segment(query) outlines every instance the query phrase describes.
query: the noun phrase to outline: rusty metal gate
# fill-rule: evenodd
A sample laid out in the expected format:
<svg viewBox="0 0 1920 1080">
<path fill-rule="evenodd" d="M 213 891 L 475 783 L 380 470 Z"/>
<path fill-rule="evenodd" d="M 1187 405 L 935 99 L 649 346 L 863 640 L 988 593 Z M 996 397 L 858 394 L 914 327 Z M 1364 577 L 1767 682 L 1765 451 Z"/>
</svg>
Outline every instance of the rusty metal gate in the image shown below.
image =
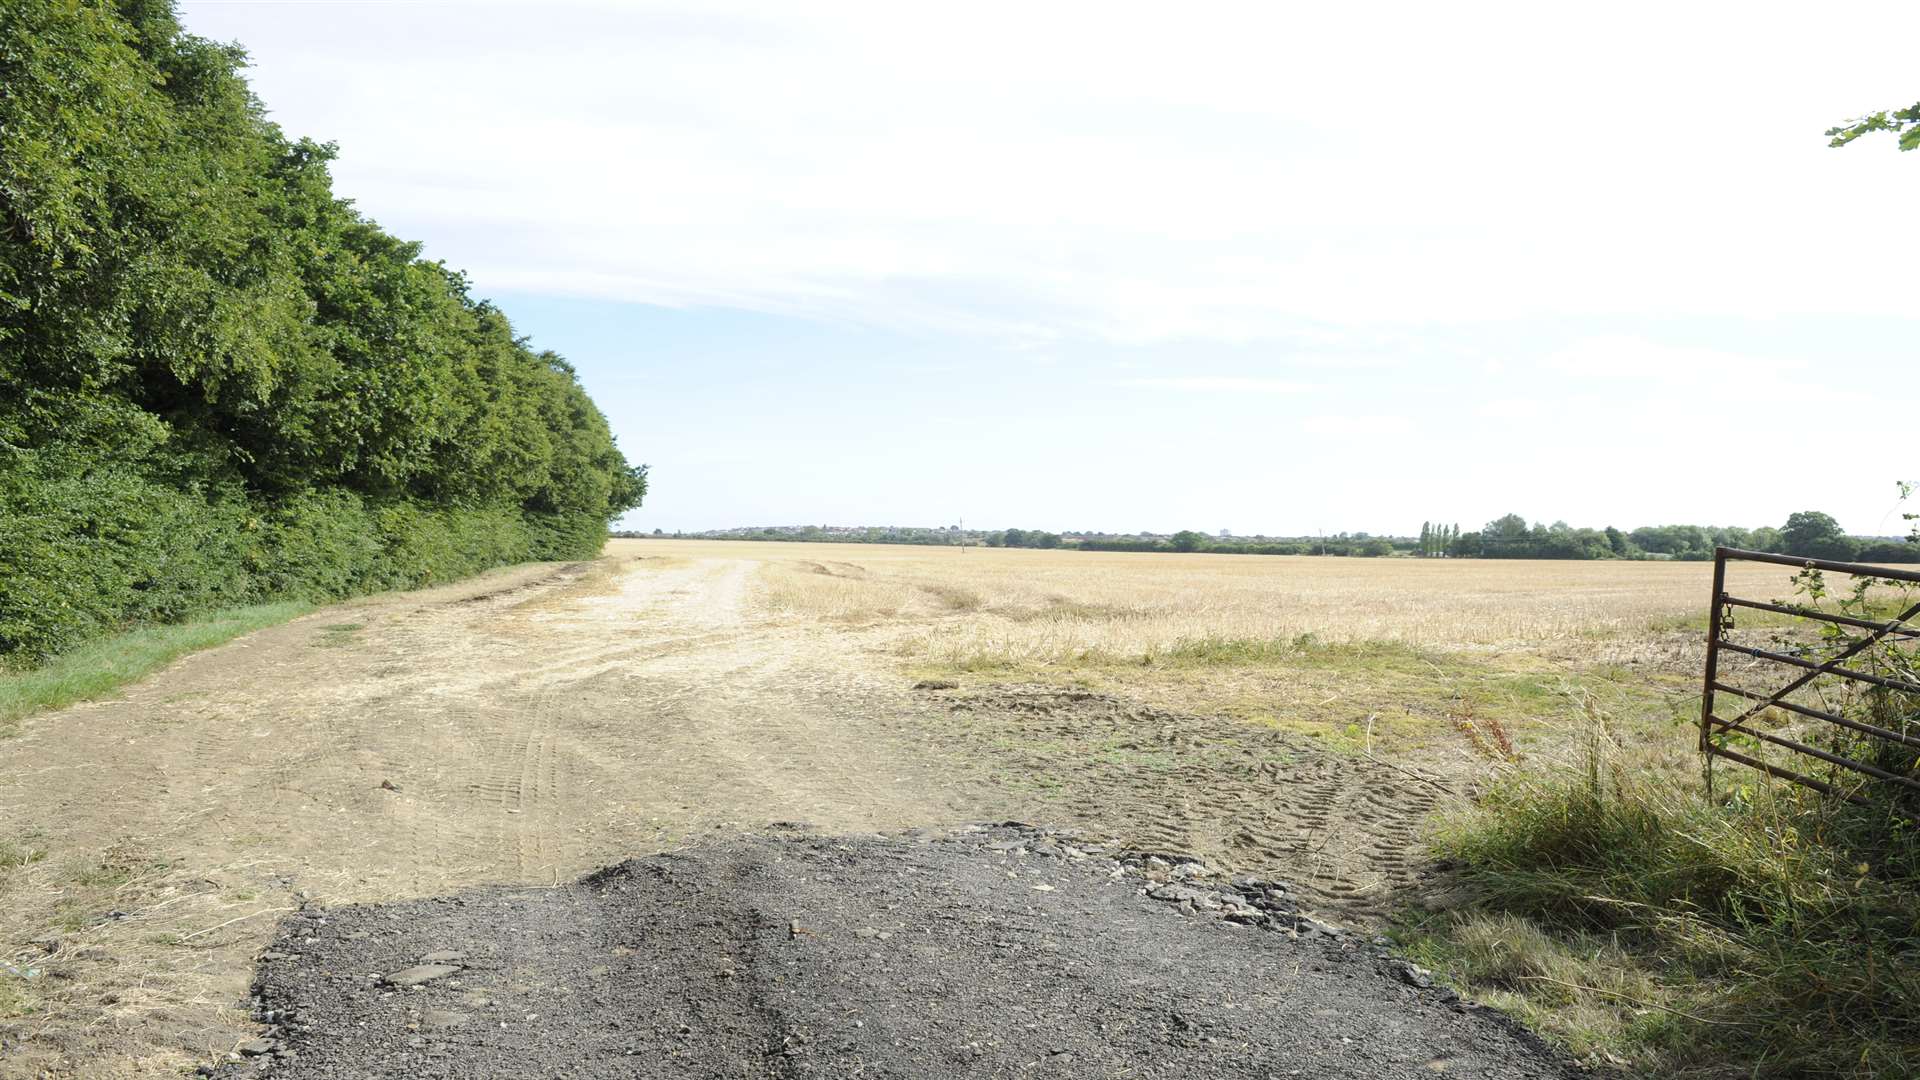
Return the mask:
<svg viewBox="0 0 1920 1080">
<path fill-rule="evenodd" d="M 1732 560 L 1767 563 L 1879 583 L 1920 585 L 1920 573 L 1865 564 L 1805 558 L 1719 547 L 1716 551 L 1704 673 L 1699 743 L 1710 774 L 1713 758 L 1721 757 L 1853 802 L 1866 803 L 1857 784 L 1844 787 L 1758 755 L 1762 746 L 1780 748 L 1793 755 L 1895 785 L 1899 791 L 1920 792 L 1910 761 L 1920 761 L 1920 716 L 1913 711 L 1920 695 L 1911 645 L 1920 640 L 1920 602 L 1901 605 L 1891 619 L 1866 618 L 1807 606 L 1735 597 L 1726 591 L 1726 567 Z M 1826 653 L 1804 644 L 1785 643 L 1771 649 L 1730 639 L 1737 622 L 1733 609 L 1746 609 L 1825 624 L 1832 629 L 1821 639 L 1833 647 Z M 1822 688 L 1865 688 L 1899 696 L 1898 720 L 1875 723 L 1843 705 L 1834 706 Z M 1728 652 L 1744 658 L 1740 675 L 1749 681 L 1794 674 L 1771 690 L 1728 682 L 1722 669 L 1722 656 Z M 1793 737 L 1807 730 L 1807 724 L 1760 726 L 1775 708 L 1803 721 L 1817 721 L 1807 738 Z M 1898 754 L 1877 753 L 1879 765 L 1838 751 L 1853 745 Z M 1721 695 L 1740 699 L 1730 719 L 1715 712 Z M 1732 742 L 1743 742 L 1753 754 L 1731 748 Z"/>
</svg>

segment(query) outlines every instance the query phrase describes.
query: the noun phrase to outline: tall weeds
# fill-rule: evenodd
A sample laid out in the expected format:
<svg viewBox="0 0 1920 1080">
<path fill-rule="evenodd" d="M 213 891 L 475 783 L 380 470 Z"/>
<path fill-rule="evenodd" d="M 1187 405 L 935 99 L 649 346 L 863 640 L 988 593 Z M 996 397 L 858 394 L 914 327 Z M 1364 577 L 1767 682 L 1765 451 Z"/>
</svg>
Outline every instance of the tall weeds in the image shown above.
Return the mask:
<svg viewBox="0 0 1920 1080">
<path fill-rule="evenodd" d="M 1920 1076 L 1920 839 L 1911 823 L 1890 808 L 1850 806 L 1742 771 L 1714 797 L 1689 767 L 1692 758 L 1680 737 L 1625 745 L 1601 716 L 1592 714 L 1582 752 L 1571 763 L 1523 768 L 1500 781 L 1438 841 L 1472 895 L 1471 905 L 1427 926 L 1420 947 L 1470 989 L 1505 994 L 1529 1019 L 1553 1029 L 1560 1008 L 1561 1035 L 1596 1059 L 1629 1062 L 1646 1075 L 1887 1078 Z M 1504 922 L 1497 949 L 1483 939 Z"/>
</svg>

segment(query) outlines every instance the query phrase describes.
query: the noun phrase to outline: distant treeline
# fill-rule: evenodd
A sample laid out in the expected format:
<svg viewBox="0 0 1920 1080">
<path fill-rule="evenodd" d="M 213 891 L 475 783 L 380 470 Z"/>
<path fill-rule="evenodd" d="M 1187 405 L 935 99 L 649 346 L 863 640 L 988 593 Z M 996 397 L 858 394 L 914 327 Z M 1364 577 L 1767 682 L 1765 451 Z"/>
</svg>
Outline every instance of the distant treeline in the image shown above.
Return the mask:
<svg viewBox="0 0 1920 1080">
<path fill-rule="evenodd" d="M 1205 552 L 1265 555 L 1321 555 L 1363 557 L 1381 557 L 1413 551 L 1409 538 L 1379 537 L 1364 533 L 1342 533 L 1327 537 L 1259 538 L 1238 538 L 1211 536 L 1188 529 L 1163 538 L 1110 538 L 1090 537 L 1077 540 L 1075 546 L 1088 551 L 1155 552 Z"/>
<path fill-rule="evenodd" d="M 956 527 L 874 526 L 868 527 L 801 526 L 751 527 L 672 534 L 673 538 L 799 542 L 832 542 L 940 546 L 981 545 L 983 534 L 976 531 L 963 531 Z M 616 536 L 632 538 L 668 538 L 662 530 L 656 529 L 650 533 L 616 532 Z"/>
<path fill-rule="evenodd" d="M 1487 524 L 1477 532 L 1453 533 L 1440 552 L 1449 557 L 1561 559 L 1648 559 L 1709 560 L 1718 546 L 1835 560 L 1873 562 L 1920 562 L 1920 544 L 1893 538 L 1859 538 L 1846 535 L 1832 516 L 1816 510 L 1792 513 L 1781 527 L 1746 528 L 1684 525 L 1648 526 L 1625 532 L 1610 526 L 1603 529 L 1573 528 L 1562 522 L 1529 525 L 1520 515 L 1509 514 Z"/>
<path fill-rule="evenodd" d="M 1848 537 L 1830 515 L 1815 511 L 1794 513 L 1782 527 L 1648 526 L 1631 530 L 1575 528 L 1563 522 L 1530 524 L 1518 514 L 1505 515 L 1472 532 L 1455 525 L 1424 524 L 1419 537 L 1386 537 L 1354 532 L 1312 537 L 1234 537 L 1187 530 L 1168 535 L 1055 532 L 1022 529 L 964 530 L 959 528 L 787 526 L 721 530 L 683 535 L 710 539 L 875 543 L 1032 548 L 1065 548 L 1089 551 L 1383 557 L 1394 555 L 1439 558 L 1706 560 L 1720 546 L 1847 561 L 1920 563 L 1920 543 L 1891 538 Z"/>
<path fill-rule="evenodd" d="M 175 621 L 210 609 L 280 597 L 321 598 L 453 579 L 501 562 L 593 556 L 612 518 L 641 501 L 646 477 L 617 451 L 606 422 L 559 356 L 530 349 L 497 308 L 469 296 L 466 279 L 378 228 L 330 190 L 331 145 L 285 139 L 243 81 L 239 51 L 183 33 L 167 3 L 0 3 L 0 662 L 31 660 L 134 623 Z"/>
</svg>

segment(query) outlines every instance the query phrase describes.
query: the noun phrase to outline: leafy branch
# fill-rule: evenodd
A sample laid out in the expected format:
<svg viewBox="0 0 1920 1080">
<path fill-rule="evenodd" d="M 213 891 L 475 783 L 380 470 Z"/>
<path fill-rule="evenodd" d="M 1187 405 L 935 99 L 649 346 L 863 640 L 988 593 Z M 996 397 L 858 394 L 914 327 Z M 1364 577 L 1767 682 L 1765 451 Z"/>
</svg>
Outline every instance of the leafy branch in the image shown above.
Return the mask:
<svg viewBox="0 0 1920 1080">
<path fill-rule="evenodd" d="M 1920 146 L 1920 102 L 1908 108 L 1896 110 L 1882 110 L 1857 119 L 1847 124 L 1829 129 L 1824 133 L 1830 137 L 1830 147 L 1842 147 L 1869 133 L 1883 131 L 1895 133 L 1898 138 L 1898 146 L 1901 151 L 1910 151 Z"/>
</svg>

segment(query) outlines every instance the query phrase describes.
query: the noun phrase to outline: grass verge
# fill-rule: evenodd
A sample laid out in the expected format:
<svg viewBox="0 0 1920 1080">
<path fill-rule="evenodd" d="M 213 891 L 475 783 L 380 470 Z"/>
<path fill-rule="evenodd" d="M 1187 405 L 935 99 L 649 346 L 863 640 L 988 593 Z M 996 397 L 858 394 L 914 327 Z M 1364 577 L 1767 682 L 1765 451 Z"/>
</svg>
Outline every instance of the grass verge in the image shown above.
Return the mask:
<svg viewBox="0 0 1920 1080">
<path fill-rule="evenodd" d="M 0 736 L 13 733 L 19 720 L 28 714 L 106 695 L 187 653 L 218 645 L 249 632 L 284 622 L 314 610 L 313 605 L 295 600 L 222 610 L 181 624 L 142 628 L 90 643 L 58 656 L 39 667 L 17 672 L 0 671 Z"/>
<path fill-rule="evenodd" d="M 1472 995 L 1511 1012 L 1596 1064 L 1624 1065 L 1644 1076 L 1894 1078 L 1920 1075 L 1920 834 L 1890 810 L 1850 806 L 1734 769 L 1722 771 L 1718 795 L 1708 794 L 1683 731 L 1621 738 L 1596 714 L 1582 755 L 1567 764 L 1527 767 L 1509 775 L 1439 836 L 1439 854 L 1453 861 L 1468 903 L 1411 916 L 1401 935 L 1413 959 L 1437 970 Z"/>
</svg>

